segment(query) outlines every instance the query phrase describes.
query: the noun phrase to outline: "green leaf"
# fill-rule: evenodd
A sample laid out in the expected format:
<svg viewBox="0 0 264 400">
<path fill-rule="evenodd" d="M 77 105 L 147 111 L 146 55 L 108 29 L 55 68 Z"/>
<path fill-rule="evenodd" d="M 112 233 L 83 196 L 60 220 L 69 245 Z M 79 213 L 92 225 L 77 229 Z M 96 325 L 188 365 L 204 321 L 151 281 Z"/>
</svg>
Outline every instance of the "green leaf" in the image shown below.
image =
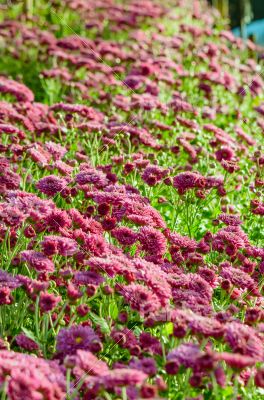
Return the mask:
<svg viewBox="0 0 264 400">
<path fill-rule="evenodd" d="M 22 326 L 21 328 L 22 330 L 28 338 L 34 341 L 39 344 L 39 343 L 33 332 L 26 328 Z"/>
<path fill-rule="evenodd" d="M 115 302 L 112 302 L 109 306 L 109 314 L 111 318 L 115 320 L 118 316 L 119 311 L 117 306 Z"/>
<path fill-rule="evenodd" d="M 164 324 L 163 329 L 163 333 L 167 336 L 171 335 L 173 332 L 173 323 L 171 322 L 166 322 L 168 323 Z"/>
<path fill-rule="evenodd" d="M 102 332 L 103 333 L 110 334 L 111 330 L 110 330 L 109 326 L 104 318 L 100 317 L 92 312 L 90 312 L 89 315 L 94 323 L 99 326 Z"/>
</svg>

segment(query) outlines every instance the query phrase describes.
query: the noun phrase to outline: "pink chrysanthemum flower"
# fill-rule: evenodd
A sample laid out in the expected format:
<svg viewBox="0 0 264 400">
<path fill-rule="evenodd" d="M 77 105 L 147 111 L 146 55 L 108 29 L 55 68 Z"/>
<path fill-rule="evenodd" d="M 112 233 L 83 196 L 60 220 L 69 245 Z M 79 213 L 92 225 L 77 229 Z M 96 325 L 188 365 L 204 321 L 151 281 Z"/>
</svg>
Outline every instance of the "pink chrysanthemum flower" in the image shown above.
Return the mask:
<svg viewBox="0 0 264 400">
<path fill-rule="evenodd" d="M 67 186 L 67 181 L 64 179 L 54 175 L 50 175 L 43 178 L 38 181 L 36 185 L 37 189 L 41 191 L 43 193 L 49 196 L 53 196 L 60 192 L 62 192 Z"/>
<path fill-rule="evenodd" d="M 26 261 L 29 266 L 39 272 L 53 272 L 54 270 L 54 265 L 53 261 L 40 252 L 37 252 L 33 250 L 26 250 L 20 253 L 22 260 Z"/>
<path fill-rule="evenodd" d="M 144 227 L 140 229 L 138 236 L 138 240 L 140 241 L 143 252 L 144 251 L 148 254 L 154 255 L 158 255 L 162 256 L 165 254 L 166 250 L 166 237 L 160 231 L 150 227 Z"/>
<path fill-rule="evenodd" d="M 130 246 L 134 244 L 137 240 L 138 236 L 133 230 L 127 227 L 123 226 L 124 227 L 119 227 L 115 228 L 111 231 L 111 235 L 122 245 L 126 246 Z"/>
<path fill-rule="evenodd" d="M 154 312 L 161 308 L 160 302 L 157 296 L 150 290 L 146 287 L 142 285 L 138 284 L 130 284 L 130 285 L 119 287 L 118 289 L 125 299 L 127 303 L 129 303 L 132 309 L 139 311 L 141 314 L 146 315 L 152 312 Z"/>
<path fill-rule="evenodd" d="M 59 254 L 63 256 L 71 256 L 75 254 L 78 250 L 78 245 L 76 241 L 72 239 L 67 237 L 51 235 L 52 236 L 45 236 L 42 242 L 41 243 L 44 254 L 48 255 L 48 256 L 56 254 Z"/>
<path fill-rule="evenodd" d="M 146 167 L 141 177 L 142 177 L 142 180 L 150 186 L 154 186 L 159 182 L 167 175 L 168 171 L 163 169 L 163 168 L 153 165 Z"/>
<path fill-rule="evenodd" d="M 39 349 L 39 345 L 33 340 L 28 337 L 23 333 L 21 333 L 15 337 L 16 341 L 16 342 L 19 347 L 26 350 L 31 351 L 37 350 Z"/>
<path fill-rule="evenodd" d="M 178 189 L 179 194 L 184 194 L 187 190 L 195 188 L 200 188 L 198 189 L 204 188 L 206 184 L 206 180 L 203 176 L 198 173 L 190 172 L 183 172 L 173 178 L 173 186 Z"/>
</svg>

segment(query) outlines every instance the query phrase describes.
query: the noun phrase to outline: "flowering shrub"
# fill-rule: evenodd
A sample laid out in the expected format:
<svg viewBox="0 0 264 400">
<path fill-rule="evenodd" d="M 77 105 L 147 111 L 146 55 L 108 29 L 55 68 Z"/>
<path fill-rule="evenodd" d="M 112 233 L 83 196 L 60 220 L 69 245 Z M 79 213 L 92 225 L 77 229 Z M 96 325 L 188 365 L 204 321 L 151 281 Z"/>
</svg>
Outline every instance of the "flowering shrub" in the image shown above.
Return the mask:
<svg viewBox="0 0 264 400">
<path fill-rule="evenodd" d="M 263 175 L 264 156 L 261 149 L 264 129 L 264 105 L 261 50 L 254 43 L 235 38 L 217 13 L 203 1 L 191 0 L 68 1 L 52 2 L 51 9 L 41 0 L 29 12 L 19 5 L 6 8 L 0 26 L 1 55 L 0 66 L 0 234 L 1 255 L 0 278 L 0 393 L 2 399 L 20 400 L 135 399 L 261 399 L 264 393 L 264 295 L 263 288 L 264 258 L 262 220 L 264 214 Z"/>
</svg>

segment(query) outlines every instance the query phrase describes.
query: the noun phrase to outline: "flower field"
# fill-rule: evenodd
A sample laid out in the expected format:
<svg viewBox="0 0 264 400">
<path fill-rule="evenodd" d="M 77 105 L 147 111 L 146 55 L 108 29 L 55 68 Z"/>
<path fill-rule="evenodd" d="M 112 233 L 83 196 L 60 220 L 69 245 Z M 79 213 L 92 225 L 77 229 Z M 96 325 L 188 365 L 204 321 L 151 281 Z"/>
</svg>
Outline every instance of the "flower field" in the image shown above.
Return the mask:
<svg viewBox="0 0 264 400">
<path fill-rule="evenodd" d="M 258 400 L 264 398 L 264 245 L 263 222 L 264 209 L 263 186 L 264 99 L 263 54 L 254 43 L 235 38 L 217 12 L 203 1 L 189 0 L 75 0 L 53 1 L 7 2 L 0 15 L 0 248 L 0 400 L 108 400 L 161 399 L 184 400 Z"/>
</svg>

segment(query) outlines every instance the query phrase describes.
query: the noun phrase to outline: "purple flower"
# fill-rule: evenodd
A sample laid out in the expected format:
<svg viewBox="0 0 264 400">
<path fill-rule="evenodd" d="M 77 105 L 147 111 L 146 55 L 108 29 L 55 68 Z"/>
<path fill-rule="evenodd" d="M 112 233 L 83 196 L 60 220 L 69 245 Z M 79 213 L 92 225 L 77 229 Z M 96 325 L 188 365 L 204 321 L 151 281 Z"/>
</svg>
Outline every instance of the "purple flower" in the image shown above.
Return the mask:
<svg viewBox="0 0 264 400">
<path fill-rule="evenodd" d="M 0 287 L 7 287 L 10 289 L 15 289 L 20 286 L 21 286 L 21 282 L 20 282 L 18 277 L 16 276 L 14 276 L 5 271 L 0 269 Z"/>
<path fill-rule="evenodd" d="M 76 175 L 75 179 L 78 184 L 83 185 L 88 184 L 92 184 L 97 188 L 102 188 L 108 185 L 108 180 L 103 172 L 90 167 L 91 168 L 84 168 L 80 173 Z"/>
<path fill-rule="evenodd" d="M 0 78 L 0 91 L 1 93 L 5 93 L 13 95 L 18 101 L 25 102 L 33 102 L 34 100 L 34 95 L 30 89 L 24 85 L 13 80 L 8 79 L 2 76 Z"/>
<path fill-rule="evenodd" d="M 142 285 L 138 284 L 132 284 L 121 287 L 120 292 L 123 296 L 128 304 L 130 304 L 131 308 L 140 312 L 141 314 L 146 315 L 152 312 L 154 312 L 161 308 L 160 302 L 157 296 L 150 290 L 146 287 Z"/>
<path fill-rule="evenodd" d="M 242 354 L 248 356 L 252 357 L 256 360 L 263 361 L 264 357 L 264 347 L 263 342 L 261 338 L 257 333 L 254 328 L 251 327 L 238 322 L 232 322 L 226 325 L 224 338 L 231 348 L 233 352 Z"/>
<path fill-rule="evenodd" d="M 142 250 L 151 255 L 157 255 L 162 256 L 165 254 L 166 250 L 166 245 L 167 243 L 166 238 L 163 234 L 163 233 L 151 227 L 144 227 L 139 230 L 138 238 L 141 244 Z"/>
<path fill-rule="evenodd" d="M 78 245 L 76 241 L 72 239 L 67 237 L 51 235 L 52 236 L 45 236 L 43 241 L 41 243 L 44 254 L 48 255 L 52 255 L 57 254 L 64 256 L 71 256 L 75 254 L 78 250 Z"/>
<path fill-rule="evenodd" d="M 31 339 L 24 334 L 25 333 L 21 333 L 15 337 L 17 345 L 23 349 L 30 351 L 38 350 L 39 349 L 39 345 L 32 339 Z"/>
<path fill-rule="evenodd" d="M 196 188 L 200 189 L 205 187 L 206 183 L 206 179 L 201 175 L 199 173 L 189 172 L 183 172 L 174 177 L 173 181 L 173 185 L 178 191 L 180 195 L 184 194 L 187 190 L 191 189 Z"/>
<path fill-rule="evenodd" d="M 221 352 L 223 353 L 219 353 L 216 357 L 217 360 L 225 361 L 226 364 L 231 367 L 231 368 L 240 370 L 245 368 L 250 367 L 256 364 L 256 360 L 252 357 L 239 354 L 235 353 Z"/>
<path fill-rule="evenodd" d="M 22 260 L 26 261 L 29 266 L 39 272 L 53 272 L 54 270 L 54 265 L 53 261 L 40 252 L 37 252 L 33 250 L 26 250 L 20 253 Z"/>
<path fill-rule="evenodd" d="M 223 336 L 224 331 L 224 327 L 221 323 L 216 320 L 212 318 L 197 316 L 189 323 L 189 327 L 194 334 L 199 334 L 205 337 L 211 337 L 218 338 Z"/>
<path fill-rule="evenodd" d="M 45 143 L 45 147 L 49 153 L 53 156 L 54 160 L 58 160 L 60 159 L 66 154 L 67 150 L 66 148 L 62 146 L 58 143 L 54 143 L 54 142 L 49 141 Z"/>
<path fill-rule="evenodd" d="M 69 328 L 61 329 L 58 334 L 57 339 L 57 352 L 62 354 L 68 355 L 75 354 L 79 349 L 84 350 L 88 350 L 94 353 L 100 351 L 102 347 L 101 341 L 93 329 L 87 326 L 78 325 L 74 325 Z"/>
<path fill-rule="evenodd" d="M 50 175 L 43 178 L 38 181 L 36 185 L 37 189 L 38 189 L 43 193 L 49 196 L 53 196 L 65 189 L 67 185 L 67 181 L 64 179 L 54 175 Z"/>
<path fill-rule="evenodd" d="M 178 366 L 182 365 L 186 368 L 192 368 L 196 365 L 197 360 L 201 355 L 202 354 L 200 349 L 199 346 L 193 343 L 183 343 L 180 345 L 175 349 L 168 353 L 167 357 L 167 361 L 168 363 L 173 362 L 171 361 L 175 362 L 179 365 Z"/>
<path fill-rule="evenodd" d="M 162 168 L 155 165 L 151 165 L 151 166 L 146 167 L 141 177 L 142 177 L 142 180 L 150 186 L 154 186 L 159 182 L 167 175 L 168 171 Z"/>
<path fill-rule="evenodd" d="M 125 386 L 134 385 L 141 386 L 147 378 L 147 375 L 143 372 L 135 369 L 117 368 L 119 369 L 114 369 L 110 371 L 105 375 L 101 377 L 101 381 L 104 387 L 109 390 L 114 388 L 116 386 Z"/>
<path fill-rule="evenodd" d="M 39 304 L 40 310 L 43 312 L 48 312 L 53 310 L 61 300 L 61 296 L 56 296 L 52 293 L 42 292 L 40 295 Z"/>
<path fill-rule="evenodd" d="M 122 245 L 126 246 L 130 246 L 134 244 L 137 240 L 138 236 L 133 230 L 127 227 L 123 226 L 124 227 L 119 227 L 115 228 L 111 231 L 111 235 L 118 240 L 118 242 Z"/>
</svg>

